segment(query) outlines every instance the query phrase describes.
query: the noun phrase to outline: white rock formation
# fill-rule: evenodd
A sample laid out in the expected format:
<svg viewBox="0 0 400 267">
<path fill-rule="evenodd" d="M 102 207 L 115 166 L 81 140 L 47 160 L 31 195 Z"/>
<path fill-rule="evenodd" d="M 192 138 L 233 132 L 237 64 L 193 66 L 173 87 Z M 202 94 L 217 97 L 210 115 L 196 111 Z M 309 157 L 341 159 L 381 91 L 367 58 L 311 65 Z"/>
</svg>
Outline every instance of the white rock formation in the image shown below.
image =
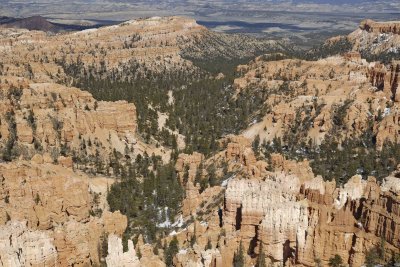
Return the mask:
<svg viewBox="0 0 400 267">
<path fill-rule="evenodd" d="M 57 260 L 57 252 L 53 244 L 53 239 L 44 231 L 34 231 L 27 229 L 26 222 L 10 221 L 4 226 L 0 226 L 0 266 L 8 267 L 31 266 L 56 266 Z"/>
<path fill-rule="evenodd" d="M 297 247 L 301 249 L 305 246 L 306 233 L 308 226 L 308 211 L 306 202 L 288 202 L 284 203 L 274 202 L 270 202 L 264 209 L 266 214 L 260 226 L 260 238 L 264 244 L 264 248 L 275 261 L 283 261 L 284 250 L 290 248 Z M 286 244 L 287 248 L 283 244 Z"/>
<path fill-rule="evenodd" d="M 348 198 L 354 200 L 358 199 L 362 197 L 367 183 L 364 179 L 363 181 L 361 175 L 354 175 L 344 186 L 344 187 L 340 189 L 339 195 L 335 202 L 335 206 L 337 209 L 341 209 L 345 204 L 346 203 Z"/>
<path fill-rule="evenodd" d="M 136 256 L 136 252 L 133 244 L 131 240 L 128 241 L 128 251 L 123 253 L 122 239 L 115 235 L 108 235 L 108 255 L 106 259 L 107 266 L 120 267 L 140 267 L 140 263 L 139 258 Z"/>
<path fill-rule="evenodd" d="M 397 193 L 400 192 L 400 179 L 396 177 L 392 176 L 390 176 L 383 179 L 381 187 L 382 191 L 392 191 Z"/>
</svg>

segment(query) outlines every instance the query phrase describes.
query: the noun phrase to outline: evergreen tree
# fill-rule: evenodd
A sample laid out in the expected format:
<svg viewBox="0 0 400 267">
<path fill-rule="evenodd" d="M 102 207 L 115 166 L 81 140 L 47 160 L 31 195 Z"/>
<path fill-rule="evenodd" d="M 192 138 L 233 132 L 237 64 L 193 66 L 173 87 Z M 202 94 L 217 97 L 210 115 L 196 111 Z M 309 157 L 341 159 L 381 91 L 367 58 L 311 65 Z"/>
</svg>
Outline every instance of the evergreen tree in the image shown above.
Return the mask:
<svg viewBox="0 0 400 267">
<path fill-rule="evenodd" d="M 254 150 L 255 155 L 259 155 L 260 138 L 260 137 L 261 136 L 257 135 L 256 136 L 252 144 L 253 152 Z"/>
<path fill-rule="evenodd" d="M 216 168 L 214 164 L 211 164 L 207 169 L 208 174 L 208 178 L 209 184 L 211 187 L 218 185 L 218 180 L 216 176 Z"/>
<path fill-rule="evenodd" d="M 209 250 L 212 249 L 212 244 L 210 239 L 209 238 L 205 247 L 205 250 Z"/>
<path fill-rule="evenodd" d="M 373 267 L 379 264 L 380 260 L 380 257 L 378 249 L 375 247 L 372 248 L 366 252 L 365 257 L 365 263 L 367 267 Z"/>
<path fill-rule="evenodd" d="M 167 266 L 173 266 L 173 260 L 174 256 L 178 253 L 179 249 L 179 244 L 176 236 L 174 236 L 174 237 L 170 242 L 168 247 L 165 252 L 165 262 Z"/>
<path fill-rule="evenodd" d="M 240 245 L 237 251 L 235 252 L 233 262 L 233 267 L 244 267 L 245 265 L 244 251 L 243 246 L 241 241 L 240 244 Z"/>
<path fill-rule="evenodd" d="M 343 261 L 341 257 L 339 257 L 341 256 L 337 254 L 335 255 L 329 259 L 329 261 L 328 265 L 331 267 L 342 267 Z"/>
<path fill-rule="evenodd" d="M 187 183 L 189 179 L 189 165 L 185 165 L 184 169 L 183 182 L 184 184 L 188 184 Z"/>
<path fill-rule="evenodd" d="M 256 267 L 266 267 L 265 254 L 263 248 L 262 241 L 260 244 L 259 252 L 259 256 L 258 254 L 257 260 Z"/>
</svg>

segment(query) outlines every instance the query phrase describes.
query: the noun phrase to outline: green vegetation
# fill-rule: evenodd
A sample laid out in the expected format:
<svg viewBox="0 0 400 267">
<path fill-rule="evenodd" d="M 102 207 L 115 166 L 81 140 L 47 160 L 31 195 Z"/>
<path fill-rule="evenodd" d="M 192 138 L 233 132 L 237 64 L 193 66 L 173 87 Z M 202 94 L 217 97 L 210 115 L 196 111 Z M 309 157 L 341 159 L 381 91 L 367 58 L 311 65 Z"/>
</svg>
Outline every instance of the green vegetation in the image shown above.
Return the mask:
<svg viewBox="0 0 400 267">
<path fill-rule="evenodd" d="M 107 257 L 108 253 L 108 237 L 106 233 L 103 233 L 100 238 L 100 241 L 98 245 L 98 252 L 99 258 L 101 262 L 105 262 L 104 258 L 105 259 Z"/>
<path fill-rule="evenodd" d="M 233 263 L 233 267 L 244 267 L 245 265 L 244 251 L 243 246 L 241 241 L 238 249 L 234 254 Z"/>
<path fill-rule="evenodd" d="M 8 111 L 6 114 L 5 118 L 8 125 L 9 135 L 4 148 L 3 147 L 2 155 L 2 159 L 5 161 L 10 161 L 18 156 L 19 153 L 17 149 L 18 149 L 16 141 L 17 141 L 17 131 L 14 111 Z"/>
<path fill-rule="evenodd" d="M 36 205 L 38 205 L 40 201 L 40 197 L 38 193 L 37 192 L 34 200 Z"/>
<path fill-rule="evenodd" d="M 328 135 L 319 147 L 312 146 L 312 142 L 303 143 L 296 143 L 292 141 L 290 146 L 283 143 L 279 138 L 275 139 L 273 143 L 268 143 L 264 145 L 264 154 L 268 156 L 271 153 L 282 153 L 289 159 L 299 160 L 306 159 L 310 160 L 314 174 L 321 175 L 324 179 L 329 180 L 335 179 L 338 185 L 346 183 L 353 175 L 360 174 L 365 178 L 371 175 L 376 177 L 379 181 L 390 174 L 400 162 L 400 145 L 389 141 L 384 143 L 382 150 L 377 151 L 373 142 L 373 138 L 369 139 L 365 134 L 360 138 L 346 139 L 340 142 L 335 135 Z"/>
<path fill-rule="evenodd" d="M 179 252 L 179 244 L 176 236 L 174 236 L 174 237 L 170 242 L 168 247 L 166 248 L 165 253 L 165 262 L 168 267 L 173 266 L 173 259 L 175 255 Z"/>
<path fill-rule="evenodd" d="M 375 247 L 366 252 L 365 261 L 366 267 L 373 267 L 379 264 L 380 262 L 380 258 L 378 249 Z"/>
<path fill-rule="evenodd" d="M 209 238 L 205 247 L 205 250 L 211 250 L 212 248 L 212 244 L 210 239 Z"/>
<path fill-rule="evenodd" d="M 105 100 L 109 101 L 126 100 L 134 103 L 137 109 L 138 119 L 138 130 L 144 141 L 149 142 L 156 140 L 162 145 L 176 149 L 177 143 L 175 134 L 166 129 L 158 130 L 158 113 L 165 113 L 169 116 L 165 124 L 170 130 L 175 131 L 185 136 L 186 148 L 185 153 L 196 151 L 209 155 L 218 149 L 216 140 L 226 134 L 237 133 L 257 117 L 263 115 L 258 112 L 267 96 L 263 93 L 258 91 L 252 92 L 241 92 L 237 97 L 233 97 L 236 91 L 232 87 L 234 75 L 234 65 L 244 60 L 230 61 L 222 61 L 217 59 L 207 62 L 197 61 L 193 62 L 206 70 L 215 71 L 224 70 L 224 77 L 220 79 L 212 78 L 209 73 L 202 70 L 190 71 L 183 69 L 179 71 L 158 73 L 150 71 L 138 63 L 133 61 L 129 68 L 125 67 L 123 72 L 112 72 L 106 74 L 104 70 L 96 70 L 94 66 L 85 67 L 79 59 L 76 63 L 68 64 L 63 61 L 58 62 L 67 74 L 74 78 L 75 86 L 82 88 L 92 93 L 97 100 Z M 171 100 L 168 95 L 169 91 L 173 92 Z"/>
<path fill-rule="evenodd" d="M 394 60 L 400 60 L 400 51 L 394 52 L 385 52 L 377 54 L 373 54 L 366 52 L 362 51 L 364 52 L 361 52 L 362 58 L 365 58 L 368 62 L 372 62 L 379 61 L 385 64 L 389 64 L 390 63 Z"/>
<path fill-rule="evenodd" d="M 161 158 L 153 156 L 148 158 L 147 154 L 143 157 L 139 155 L 133 164 L 128 163 L 124 166 L 119 165 L 118 162 L 114 162 L 114 170 L 119 169 L 120 176 L 120 181 L 111 186 L 108 193 L 107 198 L 111 211 L 120 210 L 122 214 L 127 215 L 129 222 L 129 226 L 127 230 L 127 236 L 130 238 L 143 234 L 145 241 L 151 243 L 156 241 L 158 230 L 157 225 L 168 220 L 173 222 L 176 213 L 179 209 L 183 194 L 183 190 L 177 178 L 173 163 L 162 165 Z"/>
<path fill-rule="evenodd" d="M 371 248 L 366 252 L 365 257 L 365 263 L 367 267 L 373 267 L 378 265 L 385 266 L 395 266 L 395 264 L 399 262 L 398 255 L 392 255 L 392 258 L 389 263 L 385 261 L 385 248 L 386 242 L 385 240 L 382 236 L 381 239 L 380 243 Z"/>
<path fill-rule="evenodd" d="M 372 117 L 368 122 L 368 126 L 364 131 L 362 135 L 358 137 L 343 137 L 337 134 L 345 129 L 344 117 L 352 101 L 346 101 L 341 105 L 334 107 L 332 111 L 333 122 L 333 126 L 331 130 L 326 136 L 322 144 L 318 146 L 314 145 L 314 141 L 308 138 L 306 134 L 310 127 L 314 119 L 320 112 L 323 106 L 315 103 L 313 106 L 303 107 L 298 109 L 293 123 L 287 130 L 282 138 L 275 138 L 273 142 L 263 143 L 260 149 L 264 155 L 268 158 L 271 153 L 282 153 L 287 159 L 298 160 L 308 159 L 315 175 L 321 175 L 324 179 L 329 180 L 335 179 L 338 185 L 344 184 L 354 175 L 359 174 L 366 178 L 369 176 L 375 176 L 379 181 L 394 171 L 396 167 L 400 162 L 400 145 L 395 142 L 386 141 L 381 150 L 376 150 L 376 137 L 373 130 L 374 121 Z M 300 115 L 303 111 L 307 115 L 302 119 Z M 314 116 L 311 116 L 311 110 L 315 109 Z M 253 150 L 255 145 L 253 142 Z"/>
<path fill-rule="evenodd" d="M 257 260 L 256 267 L 266 267 L 267 265 L 265 259 L 266 256 L 264 251 L 263 248 L 262 242 L 260 242 L 259 254 L 257 258 Z"/>
<path fill-rule="evenodd" d="M 242 92 L 234 98 L 236 91 L 232 86 L 234 77 L 234 67 L 243 61 L 231 61 L 215 60 L 194 62 L 201 70 L 190 71 L 185 67 L 171 71 L 153 72 L 133 60 L 129 65 L 121 66 L 122 71 L 105 71 L 104 64 L 98 68 L 86 66 L 78 59 L 76 63 L 68 64 L 62 60 L 58 62 L 66 74 L 74 78 L 74 85 L 90 92 L 96 99 L 109 101 L 126 100 L 135 104 L 138 117 L 138 132 L 144 142 L 165 146 L 173 150 L 171 162 L 164 165 L 159 157 L 145 155 L 137 157 L 133 163 L 115 151 L 110 156 L 110 162 L 102 162 L 97 151 L 96 156 L 74 153 L 74 162 L 86 166 L 88 162 L 95 161 L 95 172 L 101 172 L 108 175 L 111 168 L 114 175 L 118 177 L 118 182 L 112 185 L 109 189 L 107 198 L 111 211 L 119 210 L 128 217 L 128 227 L 123 237 L 124 245 L 130 239 L 136 239 L 141 233 L 147 243 L 155 243 L 166 234 L 166 228 L 159 226 L 165 221 L 173 222 L 183 198 L 183 189 L 179 183 L 174 167 L 178 152 L 191 153 L 195 151 L 210 155 L 219 149 L 216 140 L 227 134 L 236 134 L 262 115 L 259 111 L 268 95 L 259 90 Z M 202 166 L 196 176 L 196 181 L 200 183 L 202 192 L 208 187 L 219 184 L 221 180 L 216 178 L 216 166 L 210 165 L 206 171 L 207 175 L 203 176 Z M 177 244 L 171 243 L 165 253 L 167 265 L 171 266 L 173 257 L 177 252 Z M 186 146 L 185 151 L 178 151 L 176 132 L 184 135 Z M 158 117 L 160 113 L 167 114 L 166 126 L 159 130 Z M 81 139 L 82 152 L 85 147 L 90 145 L 90 140 Z M 53 126 L 57 130 L 63 127 L 54 121 Z M 213 78 L 220 72 L 225 74 L 218 79 Z M 184 181 L 188 179 L 188 174 L 183 177 Z M 196 243 L 195 238 L 191 243 Z"/>
<path fill-rule="evenodd" d="M 329 261 L 328 265 L 331 267 L 340 267 L 344 266 L 343 264 L 343 260 L 340 255 L 337 254 L 335 255 L 329 259 Z"/>
<path fill-rule="evenodd" d="M 296 55 L 294 56 L 301 59 L 312 60 L 316 60 L 327 57 L 340 54 L 351 51 L 353 46 L 351 42 L 346 38 L 348 37 L 343 37 L 338 40 L 337 41 L 324 43 L 315 47 L 309 51 L 305 53 L 294 54 Z"/>
</svg>

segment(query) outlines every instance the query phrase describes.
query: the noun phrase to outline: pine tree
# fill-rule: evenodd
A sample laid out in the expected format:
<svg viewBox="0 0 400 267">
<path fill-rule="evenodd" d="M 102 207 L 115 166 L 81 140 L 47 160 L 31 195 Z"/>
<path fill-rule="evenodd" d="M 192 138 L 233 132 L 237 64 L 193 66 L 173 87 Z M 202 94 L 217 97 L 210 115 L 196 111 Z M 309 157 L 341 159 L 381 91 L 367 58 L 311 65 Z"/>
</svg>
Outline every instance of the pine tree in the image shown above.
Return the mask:
<svg viewBox="0 0 400 267">
<path fill-rule="evenodd" d="M 335 255 L 329 259 L 329 261 L 328 265 L 331 267 L 341 267 L 343 263 L 343 259 L 340 257 L 341 256 L 337 254 Z"/>
<path fill-rule="evenodd" d="M 256 267 L 266 267 L 265 254 L 263 250 L 263 246 L 261 242 L 260 244 L 259 253 L 257 260 Z"/>
<path fill-rule="evenodd" d="M 201 161 L 196 171 L 194 182 L 196 186 L 197 183 L 200 183 L 202 179 L 203 168 L 203 164 Z"/>
<path fill-rule="evenodd" d="M 190 246 L 193 247 L 197 240 L 196 239 L 196 224 L 194 224 L 194 232 L 190 240 Z"/>
<path fill-rule="evenodd" d="M 185 165 L 184 170 L 183 180 L 183 184 L 187 184 L 187 183 L 189 179 L 189 165 Z"/>
<path fill-rule="evenodd" d="M 212 244 L 210 239 L 208 239 L 208 241 L 206 245 L 205 250 L 209 250 L 212 249 Z"/>
<path fill-rule="evenodd" d="M 239 249 L 235 252 L 233 262 L 233 267 L 243 267 L 245 266 L 244 251 L 242 243 L 242 240 L 240 243 Z"/>
<path fill-rule="evenodd" d="M 173 266 L 173 260 L 174 256 L 178 253 L 179 249 L 179 244 L 176 236 L 174 236 L 174 237 L 170 242 L 168 247 L 165 252 L 165 262 L 167 266 Z"/>
<path fill-rule="evenodd" d="M 218 185 L 218 179 L 216 177 L 216 168 L 214 164 L 211 164 L 207 169 L 208 174 L 208 178 L 209 184 L 211 187 Z"/>
<path fill-rule="evenodd" d="M 258 135 L 257 134 L 252 144 L 252 147 L 255 154 L 257 157 L 259 154 L 259 150 L 260 140 L 260 136 Z"/>
</svg>

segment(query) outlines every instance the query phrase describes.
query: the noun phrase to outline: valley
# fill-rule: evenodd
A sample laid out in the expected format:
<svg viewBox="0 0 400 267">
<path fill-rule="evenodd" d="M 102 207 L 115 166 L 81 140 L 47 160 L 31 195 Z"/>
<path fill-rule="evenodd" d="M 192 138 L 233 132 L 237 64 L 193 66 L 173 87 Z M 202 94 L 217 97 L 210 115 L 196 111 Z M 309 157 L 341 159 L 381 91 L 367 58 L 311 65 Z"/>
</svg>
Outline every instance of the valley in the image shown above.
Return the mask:
<svg viewBox="0 0 400 267">
<path fill-rule="evenodd" d="M 380 22 L 365 19 L 349 34 L 330 38 L 312 49 L 302 50 L 285 40 L 212 31 L 188 17 L 170 16 L 130 20 L 116 25 L 57 33 L 8 27 L 0 28 L 0 258 L 0 266 L 238 266 L 394 266 L 399 263 L 400 124 L 400 21 Z"/>
</svg>

